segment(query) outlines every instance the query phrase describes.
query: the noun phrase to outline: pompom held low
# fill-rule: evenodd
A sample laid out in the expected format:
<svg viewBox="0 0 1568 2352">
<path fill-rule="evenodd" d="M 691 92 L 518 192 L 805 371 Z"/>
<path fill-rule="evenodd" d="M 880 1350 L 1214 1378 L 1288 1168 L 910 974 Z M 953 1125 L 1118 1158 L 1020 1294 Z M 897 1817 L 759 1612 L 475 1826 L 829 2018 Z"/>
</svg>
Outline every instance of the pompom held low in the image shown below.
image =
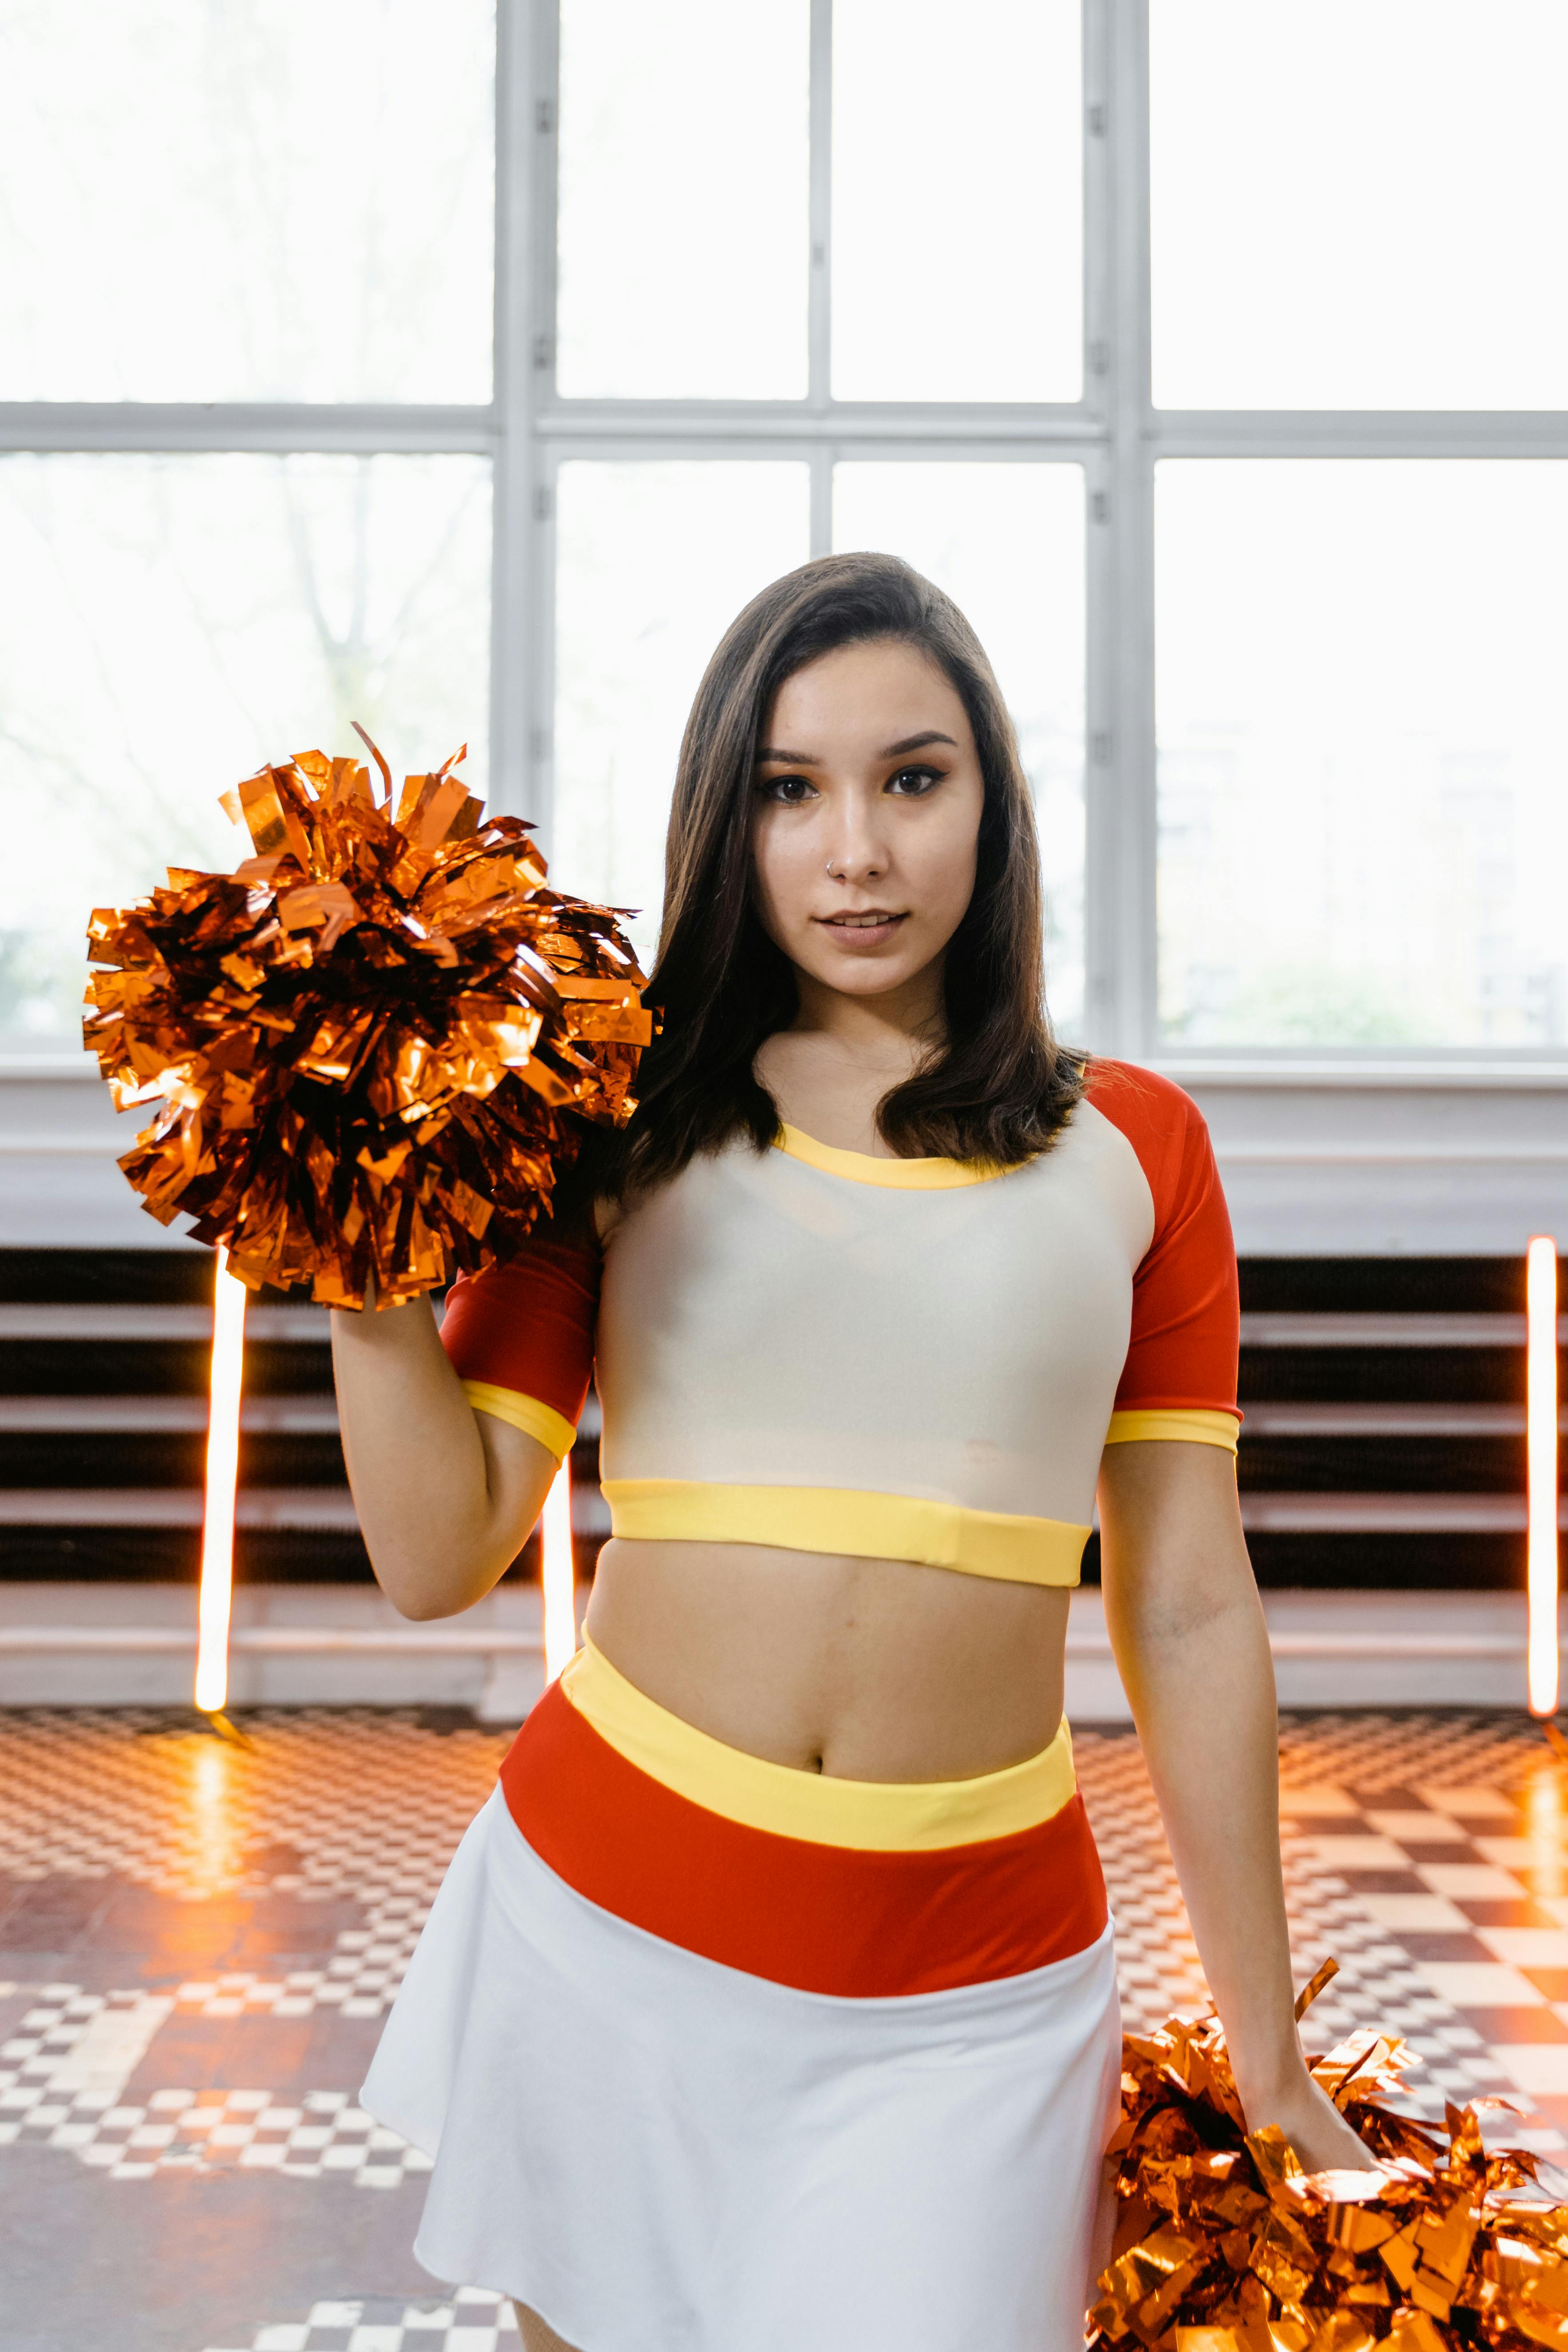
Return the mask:
<svg viewBox="0 0 1568 2352">
<path fill-rule="evenodd" d="M 1568 2210 L 1542 2188 L 1528 2150 L 1484 2147 L 1476 2105 L 1447 2109 L 1444 2134 L 1393 2109 L 1411 2058 L 1399 2037 L 1363 2029 L 1311 2064 L 1312 2074 L 1370 2148 L 1377 2168 L 1308 2174 L 1278 2127 L 1247 2135 L 1220 2024 L 1172 2018 L 1152 2035 L 1125 2037 L 1121 2121 L 1110 2145 L 1119 2211 L 1111 2262 L 1100 2277 L 1089 2323 L 1092 2352 L 1389 2352 L 1526 2351 L 1527 2347 L 1568 2347 Z M 1306 1989 L 1299 2011 L 1336 1970 L 1331 1960 Z"/>
<path fill-rule="evenodd" d="M 160 1222 L 189 1213 L 196 1239 L 227 1244 L 232 1270 L 248 1284 L 309 1285 L 315 1299 L 342 1307 L 399 1303 L 508 1253 L 529 1232 L 577 1147 L 576 1119 L 622 1125 L 636 1106 L 630 1089 L 653 1024 L 640 999 L 645 979 L 612 910 L 552 892 L 530 825 L 510 815 L 489 818 L 453 772 L 465 752 L 394 789 L 385 760 L 364 737 L 386 787 L 378 800 L 366 765 L 310 751 L 244 780 L 222 803 L 249 831 L 253 851 L 230 875 L 170 869 L 167 885 L 130 908 L 94 910 L 84 1033 L 120 1108 L 158 1100 L 162 1110 L 119 1164 Z"/>
</svg>

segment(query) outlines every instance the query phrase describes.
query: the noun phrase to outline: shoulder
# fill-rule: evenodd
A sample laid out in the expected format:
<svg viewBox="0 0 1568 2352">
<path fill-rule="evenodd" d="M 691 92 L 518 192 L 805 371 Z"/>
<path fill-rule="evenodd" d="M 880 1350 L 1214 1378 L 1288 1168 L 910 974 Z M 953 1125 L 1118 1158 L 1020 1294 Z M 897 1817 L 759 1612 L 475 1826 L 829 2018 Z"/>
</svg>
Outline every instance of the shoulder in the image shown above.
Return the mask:
<svg viewBox="0 0 1568 2352">
<path fill-rule="evenodd" d="M 1199 1107 L 1183 1088 L 1161 1074 L 1130 1063 L 1095 1059 L 1086 1074 L 1085 1097 L 1093 1108 L 1117 1128 L 1136 1157 L 1153 1200 L 1157 1237 L 1211 1203 L 1223 1214 L 1223 1194 L 1207 1128 Z"/>
<path fill-rule="evenodd" d="M 1177 1083 L 1156 1071 L 1127 1062 L 1096 1056 L 1088 1061 L 1083 1091 L 1094 1107 L 1118 1124 L 1141 1125 L 1166 1131 L 1204 1124 L 1197 1104 Z"/>
<path fill-rule="evenodd" d="M 1121 1132 L 1137 1155 L 1152 1189 L 1156 1189 L 1155 1171 L 1167 1171 L 1173 1160 L 1178 1163 L 1194 1152 L 1208 1154 L 1207 1128 L 1196 1102 L 1178 1085 L 1157 1072 L 1130 1063 L 1097 1057 L 1090 1062 L 1085 1076 L 1084 1098 Z"/>
<path fill-rule="evenodd" d="M 458 1307 L 474 1309 L 493 1305 L 510 1309 L 543 1286 L 596 1292 L 603 1246 L 592 1203 L 575 1202 L 556 1213 L 544 1210 L 521 1237 L 490 1229 L 493 1254 L 480 1271 L 458 1275 L 447 1294 L 447 1317 Z"/>
</svg>

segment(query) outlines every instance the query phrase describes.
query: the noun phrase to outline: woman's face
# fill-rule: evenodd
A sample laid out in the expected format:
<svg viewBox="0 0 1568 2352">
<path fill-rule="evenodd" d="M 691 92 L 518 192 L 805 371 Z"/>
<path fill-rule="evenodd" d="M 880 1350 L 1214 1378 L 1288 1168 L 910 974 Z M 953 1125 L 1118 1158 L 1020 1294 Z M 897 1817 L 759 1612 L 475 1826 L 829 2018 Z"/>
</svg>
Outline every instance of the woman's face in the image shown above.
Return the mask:
<svg viewBox="0 0 1568 2352">
<path fill-rule="evenodd" d="M 939 960 L 970 904 L 984 793 L 978 758 L 963 701 L 942 670 L 916 646 L 881 639 L 836 648 L 793 674 L 781 688 L 768 718 L 753 784 L 752 845 L 758 909 L 769 935 L 799 971 L 840 993 L 868 997 L 899 988 Z"/>
</svg>

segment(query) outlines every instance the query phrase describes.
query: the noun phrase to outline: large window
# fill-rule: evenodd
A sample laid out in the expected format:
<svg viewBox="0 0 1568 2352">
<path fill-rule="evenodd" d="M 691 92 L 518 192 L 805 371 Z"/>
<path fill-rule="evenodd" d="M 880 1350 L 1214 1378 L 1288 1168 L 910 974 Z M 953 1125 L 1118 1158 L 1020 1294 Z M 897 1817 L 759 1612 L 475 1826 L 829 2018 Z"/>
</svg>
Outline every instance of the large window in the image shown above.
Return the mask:
<svg viewBox="0 0 1568 2352">
<path fill-rule="evenodd" d="M 472 775 L 488 783 L 492 554 L 493 30 L 489 0 L 446 0 L 438 39 L 417 0 L 243 0 L 205 10 L 178 0 L 125 0 L 94 16 L 16 0 L 0 12 L 0 1041 L 13 1049 L 68 1046 L 79 1019 L 88 909 L 147 889 L 169 862 L 230 866 L 244 846 L 216 807 L 216 794 L 263 761 L 318 744 L 351 749 L 356 717 L 410 766 L 429 766 L 468 736 Z"/>
<path fill-rule="evenodd" d="M 1047 989 L 1068 1034 L 1135 1056 L 1568 1052 L 1568 743 L 1557 687 L 1568 614 L 1568 155 L 1554 116 L 1568 55 L 1560 0 L 235 0 L 220 11 L 123 0 L 83 39 L 70 14 L 16 0 L 0 27 L 0 1045 L 59 1052 L 76 1027 L 87 907 L 147 888 L 163 862 L 233 858 L 216 794 L 264 759 L 371 729 L 396 765 L 428 766 L 466 737 L 474 786 L 540 823 L 561 886 L 629 908 L 645 950 L 657 934 L 665 819 L 683 716 L 713 643 L 745 598 L 814 551 L 876 546 L 902 553 L 959 599 L 994 656 L 1037 799 L 1049 915 Z"/>
<path fill-rule="evenodd" d="M 1568 1047 L 1568 741 L 1561 683 L 1568 623 L 1568 158 L 1557 103 L 1568 72 L 1568 14 L 1553 0 L 1316 0 L 1311 8 L 1245 0 L 1162 0 L 1150 12 L 1154 617 L 1159 819 L 1157 1038 L 1187 1047 Z"/>
</svg>

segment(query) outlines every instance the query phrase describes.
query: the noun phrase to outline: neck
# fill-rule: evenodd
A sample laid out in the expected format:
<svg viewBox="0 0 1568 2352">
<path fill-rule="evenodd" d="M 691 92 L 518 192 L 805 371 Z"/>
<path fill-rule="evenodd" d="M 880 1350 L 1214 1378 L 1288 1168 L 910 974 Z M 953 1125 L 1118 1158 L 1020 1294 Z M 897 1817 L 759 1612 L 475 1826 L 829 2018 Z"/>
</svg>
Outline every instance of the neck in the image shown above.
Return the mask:
<svg viewBox="0 0 1568 2352">
<path fill-rule="evenodd" d="M 798 1010 L 789 1030 L 795 1034 L 810 1034 L 830 1042 L 847 1058 L 873 1066 L 905 1066 L 942 1041 L 945 1034 L 941 958 L 894 989 L 870 996 L 850 995 L 834 989 L 796 967 Z"/>
</svg>

